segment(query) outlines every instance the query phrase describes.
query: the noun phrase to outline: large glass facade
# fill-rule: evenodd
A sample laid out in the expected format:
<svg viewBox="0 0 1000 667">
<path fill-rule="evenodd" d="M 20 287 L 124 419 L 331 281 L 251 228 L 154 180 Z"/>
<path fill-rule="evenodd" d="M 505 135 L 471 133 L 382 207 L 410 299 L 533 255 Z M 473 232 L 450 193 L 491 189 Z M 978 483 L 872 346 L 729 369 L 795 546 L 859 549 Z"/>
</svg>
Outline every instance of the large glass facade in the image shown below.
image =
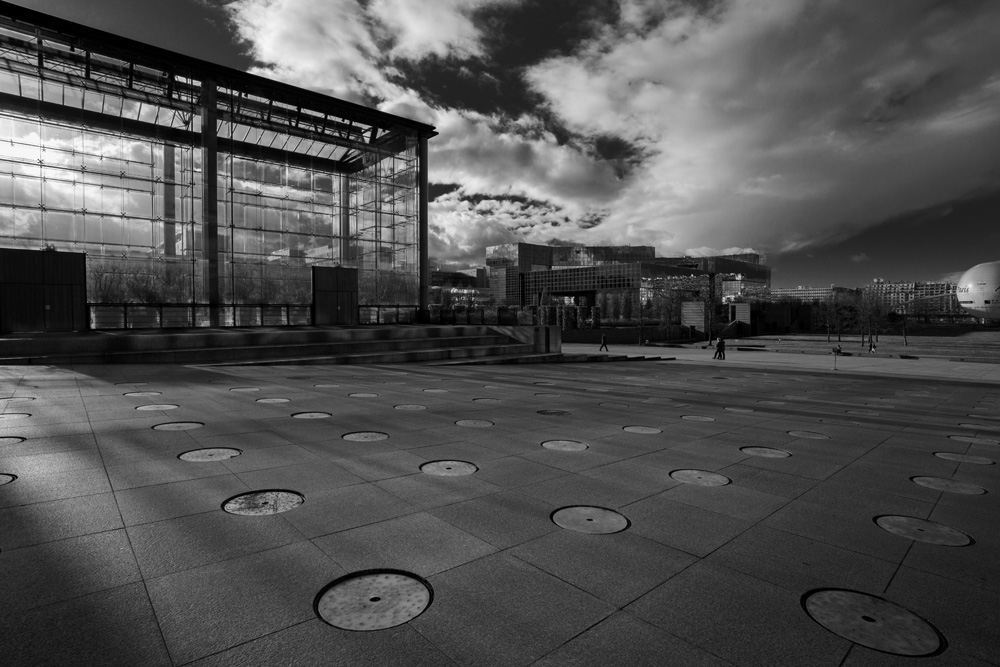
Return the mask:
<svg viewBox="0 0 1000 667">
<path fill-rule="evenodd" d="M 125 40 L 13 6 L 0 19 L 0 247 L 61 250 L 87 253 L 88 302 L 227 305 L 254 304 L 310 304 L 312 266 L 344 266 L 359 270 L 359 304 L 421 306 L 422 277 L 421 226 L 426 227 L 426 140 L 435 133 L 432 127 Z"/>
</svg>

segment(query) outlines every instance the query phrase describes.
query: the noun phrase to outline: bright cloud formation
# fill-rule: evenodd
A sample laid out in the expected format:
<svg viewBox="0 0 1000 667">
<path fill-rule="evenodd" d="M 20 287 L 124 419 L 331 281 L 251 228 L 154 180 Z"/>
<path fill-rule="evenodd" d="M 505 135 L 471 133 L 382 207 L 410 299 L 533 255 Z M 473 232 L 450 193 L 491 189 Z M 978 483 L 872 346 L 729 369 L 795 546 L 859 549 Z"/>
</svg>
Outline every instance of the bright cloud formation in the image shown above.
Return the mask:
<svg viewBox="0 0 1000 667">
<path fill-rule="evenodd" d="M 520 68 L 524 91 L 542 102 L 536 114 L 474 111 L 440 97 L 432 106 L 399 75 L 403 64 L 435 67 L 435 59 L 466 61 L 483 71 L 504 66 L 490 48 L 491 25 L 480 12 L 516 9 L 518 0 L 373 0 L 365 4 L 350 0 L 235 0 L 228 5 L 235 24 L 261 65 L 257 72 L 435 124 L 440 134 L 430 143 L 431 182 L 456 184 L 458 189 L 432 203 L 433 253 L 446 262 L 482 263 L 484 244 L 512 240 L 656 245 L 660 254 L 703 253 L 732 246 L 778 254 L 839 240 L 901 212 L 947 201 L 993 185 L 1000 161 L 1000 50 L 995 47 L 1000 5 L 988 2 L 865 3 L 733 0 L 708 5 L 656 0 L 619 0 L 618 22 L 596 25 L 579 42 Z M 594 147 L 608 137 L 631 148 L 634 158 L 626 171 Z M 486 210 L 466 200 L 474 195 L 505 203 Z"/>
</svg>

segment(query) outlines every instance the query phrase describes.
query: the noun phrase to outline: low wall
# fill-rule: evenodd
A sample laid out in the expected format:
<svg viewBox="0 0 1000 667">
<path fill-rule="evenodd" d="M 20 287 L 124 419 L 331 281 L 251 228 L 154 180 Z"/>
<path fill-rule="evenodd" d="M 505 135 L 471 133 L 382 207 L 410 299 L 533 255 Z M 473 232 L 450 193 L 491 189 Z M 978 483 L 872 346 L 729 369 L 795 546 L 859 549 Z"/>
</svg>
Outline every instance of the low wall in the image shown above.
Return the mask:
<svg viewBox="0 0 1000 667">
<path fill-rule="evenodd" d="M 531 344 L 535 353 L 544 353 L 561 352 L 562 336 L 563 332 L 556 326 L 508 326 L 490 325 L 489 329 L 525 344 Z"/>
<path fill-rule="evenodd" d="M 641 337 L 638 327 L 620 327 L 614 328 L 566 330 L 562 332 L 562 341 L 569 343 L 594 343 L 599 345 L 603 334 L 609 344 L 620 344 L 636 345 L 646 341 L 655 342 L 684 341 L 689 330 L 674 325 L 669 331 L 655 326 L 643 327 Z M 704 339 L 704 335 L 696 332 L 696 340 Z"/>
</svg>

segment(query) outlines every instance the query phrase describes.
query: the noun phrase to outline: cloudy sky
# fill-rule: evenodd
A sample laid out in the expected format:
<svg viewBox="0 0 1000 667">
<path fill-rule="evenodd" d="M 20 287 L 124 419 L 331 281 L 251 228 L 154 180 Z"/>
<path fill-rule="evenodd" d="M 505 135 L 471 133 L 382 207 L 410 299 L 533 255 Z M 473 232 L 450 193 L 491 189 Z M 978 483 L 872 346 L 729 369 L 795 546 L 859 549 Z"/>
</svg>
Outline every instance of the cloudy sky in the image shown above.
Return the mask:
<svg viewBox="0 0 1000 667">
<path fill-rule="evenodd" d="M 711 254 L 749 249 L 767 255 L 775 285 L 861 285 L 876 277 L 894 280 L 938 280 L 1000 255 L 1000 3 L 988 0 L 171 0 L 18 0 L 20 4 L 98 28 L 433 124 L 440 134 L 430 142 L 431 254 L 440 264 L 464 268 L 484 263 L 484 246 L 510 241 L 654 245 L 658 255 Z"/>
</svg>

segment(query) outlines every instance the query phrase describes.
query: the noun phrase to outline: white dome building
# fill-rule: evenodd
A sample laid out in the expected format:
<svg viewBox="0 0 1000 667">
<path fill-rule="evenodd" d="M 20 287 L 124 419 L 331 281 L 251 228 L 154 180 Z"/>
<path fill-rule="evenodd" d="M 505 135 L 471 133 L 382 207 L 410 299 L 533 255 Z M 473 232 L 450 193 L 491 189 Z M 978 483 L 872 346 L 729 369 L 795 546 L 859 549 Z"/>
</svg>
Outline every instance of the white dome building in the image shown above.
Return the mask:
<svg viewBox="0 0 1000 667">
<path fill-rule="evenodd" d="M 1000 319 L 1000 260 L 976 265 L 965 272 L 959 280 L 957 288 L 957 296 L 960 306 L 976 317 L 991 319 Z"/>
</svg>

